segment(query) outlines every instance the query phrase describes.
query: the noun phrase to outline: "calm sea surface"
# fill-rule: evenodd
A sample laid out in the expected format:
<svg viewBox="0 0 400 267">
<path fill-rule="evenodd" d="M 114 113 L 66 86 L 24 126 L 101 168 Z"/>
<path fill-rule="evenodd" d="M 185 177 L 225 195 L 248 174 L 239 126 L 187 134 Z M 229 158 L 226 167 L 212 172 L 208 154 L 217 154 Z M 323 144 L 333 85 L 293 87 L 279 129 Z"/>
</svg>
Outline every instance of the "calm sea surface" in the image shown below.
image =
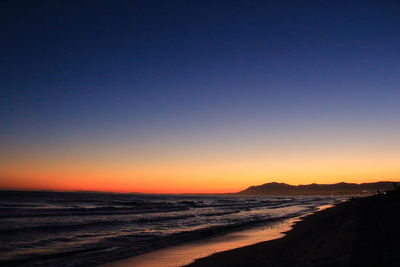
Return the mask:
<svg viewBox="0 0 400 267">
<path fill-rule="evenodd" d="M 1 191 L 0 196 L 0 266 L 30 266 L 47 265 L 68 266 L 93 265 L 143 253 L 159 248 L 220 233 L 240 227 L 248 227 L 252 225 L 290 218 L 314 211 L 319 206 L 338 202 L 339 198 L 325 197 L 281 197 L 214 195 L 148 195 L 126 194 L 85 193 L 33 192 L 23 192 Z"/>
</svg>

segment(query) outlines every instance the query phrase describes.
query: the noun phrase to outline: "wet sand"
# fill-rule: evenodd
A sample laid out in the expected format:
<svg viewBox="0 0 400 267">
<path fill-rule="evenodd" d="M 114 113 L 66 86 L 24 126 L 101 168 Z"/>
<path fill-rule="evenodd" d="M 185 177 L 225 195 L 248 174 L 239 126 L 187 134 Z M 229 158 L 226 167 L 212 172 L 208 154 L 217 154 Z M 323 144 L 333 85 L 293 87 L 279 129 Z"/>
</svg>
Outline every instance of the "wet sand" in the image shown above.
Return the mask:
<svg viewBox="0 0 400 267">
<path fill-rule="evenodd" d="M 330 209 L 324 210 L 306 217 L 300 221 L 282 238 L 214 254 L 214 255 L 200 259 L 189 265 L 190 267 L 253 266 L 270 266 L 274 267 L 299 266 L 324 266 L 329 267 L 356 266 L 400 266 L 400 192 L 392 192 L 385 195 L 380 195 L 356 199 L 341 203 Z"/>
<path fill-rule="evenodd" d="M 276 239 L 281 238 L 290 230 L 295 223 L 299 221 L 308 214 L 300 216 L 273 222 L 263 223 L 247 228 L 238 229 L 218 235 L 173 246 L 157 250 L 140 255 L 100 265 L 102 267 L 178 267 L 185 266 L 193 262 L 197 259 L 206 257 L 222 251 L 226 251 L 259 243 Z M 321 210 L 332 207 L 332 205 L 324 205 L 317 208 Z"/>
<path fill-rule="evenodd" d="M 289 231 L 294 223 L 301 218 L 297 217 L 277 222 L 272 222 L 266 225 L 265 224 L 247 229 L 236 231 L 217 236 L 173 246 L 166 248 L 154 251 L 137 256 L 101 265 L 103 267 L 177 267 L 184 266 L 191 263 L 196 259 L 206 257 L 216 253 L 250 245 L 257 243 L 275 239 L 283 237 L 285 232 Z"/>
</svg>

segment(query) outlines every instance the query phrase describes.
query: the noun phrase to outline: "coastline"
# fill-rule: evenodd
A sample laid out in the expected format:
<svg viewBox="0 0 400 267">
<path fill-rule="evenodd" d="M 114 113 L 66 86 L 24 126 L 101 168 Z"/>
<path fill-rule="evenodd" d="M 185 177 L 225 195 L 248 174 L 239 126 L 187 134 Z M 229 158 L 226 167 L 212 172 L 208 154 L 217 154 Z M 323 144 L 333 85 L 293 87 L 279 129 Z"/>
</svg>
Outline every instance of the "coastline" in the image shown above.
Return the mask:
<svg viewBox="0 0 400 267">
<path fill-rule="evenodd" d="M 249 227 L 244 227 L 225 232 L 219 235 L 209 237 L 195 240 L 152 251 L 139 255 L 99 265 L 103 267 L 137 267 L 141 266 L 152 267 L 156 267 L 160 266 L 167 267 L 178 267 L 185 266 L 192 263 L 197 259 L 207 257 L 217 253 L 248 246 L 281 238 L 289 231 L 290 231 L 295 223 L 310 215 L 333 206 L 337 204 L 320 205 L 316 211 L 304 214 L 299 216 L 263 223 Z"/>
<path fill-rule="evenodd" d="M 143 266 L 150 267 L 178 267 L 185 266 L 195 261 L 196 259 L 206 257 L 217 253 L 258 243 L 276 239 L 284 236 L 284 233 L 290 230 L 295 221 L 299 220 L 301 216 L 293 218 L 252 227 L 251 228 L 237 229 L 223 234 L 185 242 L 181 244 L 174 245 L 131 257 L 103 264 L 98 266 L 105 267 L 139 267 Z"/>
<path fill-rule="evenodd" d="M 193 243 L 189 250 L 187 246 L 180 253 L 191 260 L 183 262 L 178 256 L 175 262 L 182 262 L 181 266 L 188 264 L 198 258 L 204 257 L 218 252 L 265 241 L 266 233 L 265 229 L 282 221 L 314 212 L 323 205 L 337 203 L 341 198 L 313 196 L 315 197 L 250 197 L 191 196 L 185 197 L 177 195 L 144 196 L 79 193 L 35 192 L 22 192 L 2 195 L 4 206 L 1 220 L 4 224 L 1 230 L 2 246 L 1 265 L 20 266 L 33 265 L 60 266 L 94 266 L 131 258 L 187 243 Z M 262 228 L 254 234 L 245 229 Z M 206 245 L 204 241 L 214 237 L 219 237 Z M 55 207 L 53 199 L 58 199 Z M 6 205 L 15 205 L 10 208 Z M 200 243 L 206 246 L 200 247 Z M 191 257 L 189 251 L 193 251 Z"/>
<path fill-rule="evenodd" d="M 385 195 L 379 195 L 360 198 L 340 203 L 333 207 L 307 216 L 295 224 L 293 228 L 282 238 L 256 244 L 214 254 L 208 257 L 198 259 L 186 267 L 195 267 L 230 266 L 234 267 L 245 266 L 270 266 L 274 267 L 295 266 L 390 266 L 400 266 L 400 249 L 398 245 L 400 238 L 400 228 L 398 224 L 400 217 L 400 193 L 392 191 Z"/>
</svg>

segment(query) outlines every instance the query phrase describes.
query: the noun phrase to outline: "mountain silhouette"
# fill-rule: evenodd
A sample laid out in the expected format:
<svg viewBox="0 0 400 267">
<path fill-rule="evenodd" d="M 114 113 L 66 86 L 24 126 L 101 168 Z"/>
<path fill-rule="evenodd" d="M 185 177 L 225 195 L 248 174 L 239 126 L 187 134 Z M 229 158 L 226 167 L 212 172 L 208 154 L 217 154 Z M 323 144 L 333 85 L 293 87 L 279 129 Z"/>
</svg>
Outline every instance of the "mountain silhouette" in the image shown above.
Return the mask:
<svg viewBox="0 0 400 267">
<path fill-rule="evenodd" d="M 318 184 L 300 185 L 296 186 L 283 183 L 278 183 L 274 182 L 256 186 L 252 186 L 235 194 L 244 195 L 354 195 L 375 194 L 378 190 L 385 191 L 394 189 L 394 182 L 385 182 L 365 183 L 360 184 L 352 183 L 344 183 L 344 182 L 333 184 Z"/>
</svg>

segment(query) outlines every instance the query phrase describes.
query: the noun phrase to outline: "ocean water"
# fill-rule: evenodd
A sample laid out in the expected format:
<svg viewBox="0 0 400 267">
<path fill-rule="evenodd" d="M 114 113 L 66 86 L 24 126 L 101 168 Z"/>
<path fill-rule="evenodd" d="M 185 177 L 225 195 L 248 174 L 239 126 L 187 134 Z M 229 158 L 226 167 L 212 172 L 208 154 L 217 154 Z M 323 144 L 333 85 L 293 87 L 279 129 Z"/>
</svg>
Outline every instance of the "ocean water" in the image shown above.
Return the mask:
<svg viewBox="0 0 400 267">
<path fill-rule="evenodd" d="M 215 195 L 156 195 L 89 193 L 78 193 L 1 191 L 0 196 L 0 266 L 83 266 L 94 265 L 144 253 L 156 249 L 245 227 L 294 217 L 314 211 L 320 206 L 336 203 L 341 199 L 330 197 L 286 197 Z"/>
</svg>

